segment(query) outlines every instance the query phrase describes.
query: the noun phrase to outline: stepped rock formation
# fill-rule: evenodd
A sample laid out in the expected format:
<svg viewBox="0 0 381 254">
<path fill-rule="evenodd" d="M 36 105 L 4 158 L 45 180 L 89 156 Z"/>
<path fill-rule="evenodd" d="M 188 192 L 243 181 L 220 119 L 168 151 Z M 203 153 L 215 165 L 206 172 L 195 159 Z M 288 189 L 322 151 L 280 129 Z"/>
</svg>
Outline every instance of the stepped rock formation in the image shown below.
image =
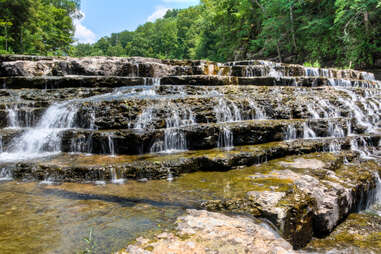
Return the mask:
<svg viewBox="0 0 381 254">
<path fill-rule="evenodd" d="M 349 214 L 366 208 L 376 201 L 379 188 L 381 129 L 381 83 L 375 79 L 373 74 L 362 71 L 314 68 L 256 60 L 225 63 L 202 61 L 163 60 L 144 58 L 91 57 L 87 58 L 16 56 L 0 56 L 0 176 L 21 180 L 70 182 L 105 181 L 117 182 L 126 179 L 171 179 L 182 174 L 201 171 L 236 173 L 230 180 L 237 187 L 234 195 L 214 200 L 200 200 L 200 207 L 213 211 L 238 212 L 266 219 L 271 222 L 295 249 L 304 248 L 314 236 L 322 237 L 331 233 Z M 187 243 L 173 235 L 170 240 L 160 240 L 154 248 L 166 248 L 175 242 L 181 246 Z M 288 253 L 288 247 L 279 242 L 283 249 L 275 253 Z M 202 228 L 190 238 L 203 237 Z M 202 216 L 222 216 L 217 214 L 202 212 Z M 207 244 L 193 247 L 205 250 Z"/>
</svg>

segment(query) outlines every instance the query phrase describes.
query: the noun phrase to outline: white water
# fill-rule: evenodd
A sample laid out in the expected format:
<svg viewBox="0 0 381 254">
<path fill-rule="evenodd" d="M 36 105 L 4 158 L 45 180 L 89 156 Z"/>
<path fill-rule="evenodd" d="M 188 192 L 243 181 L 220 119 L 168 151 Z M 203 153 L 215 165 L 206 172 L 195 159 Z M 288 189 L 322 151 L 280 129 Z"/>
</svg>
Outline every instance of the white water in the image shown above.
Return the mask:
<svg viewBox="0 0 381 254">
<path fill-rule="evenodd" d="M 110 135 L 107 136 L 108 142 L 108 148 L 110 155 L 114 157 L 116 153 L 115 152 L 115 148 L 112 136 Z"/>
<path fill-rule="evenodd" d="M 317 77 L 321 76 L 319 74 L 319 69 L 317 68 L 309 67 L 305 67 L 305 76 L 312 77 Z"/>
<path fill-rule="evenodd" d="M 314 131 L 309 127 L 307 123 L 304 123 L 303 126 L 303 138 L 306 139 L 313 139 L 317 137 Z"/>
<path fill-rule="evenodd" d="M 343 129 L 337 124 L 335 124 L 331 122 L 329 122 L 328 125 L 328 132 L 330 137 L 342 138 L 345 137 L 345 134 Z"/>
<path fill-rule="evenodd" d="M 12 108 L 7 107 L 8 115 L 8 127 L 11 128 L 19 128 L 21 127 L 19 121 L 17 111 L 17 106 L 16 106 Z"/>
<path fill-rule="evenodd" d="M 222 130 L 220 129 L 218 140 L 218 145 L 217 143 L 218 148 L 222 148 L 228 150 L 232 149 L 234 147 L 233 138 L 233 134 L 230 129 L 224 126 L 223 128 L 222 126 Z"/>
<path fill-rule="evenodd" d="M 263 119 L 267 119 L 266 115 L 263 109 L 260 108 L 253 100 L 249 99 L 248 98 L 249 107 L 250 107 L 252 112 L 250 117 L 252 117 L 246 120 Z"/>
<path fill-rule="evenodd" d="M 296 129 L 294 125 L 288 125 L 285 135 L 285 140 L 293 140 L 297 139 L 297 133 Z"/>
<path fill-rule="evenodd" d="M 47 109 L 42 118 L 38 123 L 36 127 L 26 131 L 20 136 L 14 139 L 8 149 L 2 153 L 0 153 L 0 162 L 10 162 L 43 157 L 59 153 L 61 150 L 61 137 L 60 135 L 63 131 L 74 127 L 75 117 L 77 113 L 77 108 L 72 104 L 64 103 L 62 104 L 54 104 Z"/>
<path fill-rule="evenodd" d="M 243 118 L 239 109 L 237 105 L 232 101 L 228 100 L 224 98 L 219 98 L 218 103 L 219 104 L 214 107 L 214 111 L 216 115 L 217 123 L 229 123 L 233 122 L 242 121 Z M 230 149 L 234 146 L 233 141 L 233 134 L 229 128 L 226 124 L 225 126 L 221 127 L 219 132 L 219 136 L 217 146 L 220 148 Z M 254 109 L 259 118 L 265 116 L 260 111 L 254 104 L 249 101 L 249 105 Z"/>
<path fill-rule="evenodd" d="M 151 148 L 151 152 L 168 153 L 172 153 L 179 152 L 187 150 L 187 142 L 186 137 L 184 131 L 181 127 L 191 126 L 197 124 L 192 111 L 190 108 L 181 108 L 174 103 L 168 102 L 167 103 L 158 105 L 161 108 L 165 108 L 169 115 L 165 120 L 166 124 L 166 128 L 164 131 L 164 140 L 159 140 L 155 142 Z M 148 116 L 144 118 L 149 121 L 152 119 L 152 116 Z"/>
<path fill-rule="evenodd" d="M 125 183 L 126 180 L 122 178 L 119 177 L 115 168 L 112 167 L 111 170 L 111 182 L 115 184 L 121 184 Z"/>
</svg>

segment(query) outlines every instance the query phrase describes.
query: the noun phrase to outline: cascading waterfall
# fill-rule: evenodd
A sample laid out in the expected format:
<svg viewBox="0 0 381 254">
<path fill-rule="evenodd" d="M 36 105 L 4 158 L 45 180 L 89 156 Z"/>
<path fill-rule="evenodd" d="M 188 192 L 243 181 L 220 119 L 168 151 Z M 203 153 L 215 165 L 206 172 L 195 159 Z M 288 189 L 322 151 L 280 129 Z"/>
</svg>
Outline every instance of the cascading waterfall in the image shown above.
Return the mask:
<svg viewBox="0 0 381 254">
<path fill-rule="evenodd" d="M 310 104 L 307 104 L 307 111 L 309 112 L 313 119 L 319 119 L 320 117 L 319 113 L 313 108 L 312 107 Z"/>
<path fill-rule="evenodd" d="M 222 130 L 220 129 L 219 137 L 218 138 L 218 142 L 217 146 L 220 148 L 222 148 L 228 150 L 232 149 L 234 147 L 233 138 L 233 134 L 230 129 L 224 126 L 223 128 L 222 126 Z"/>
<path fill-rule="evenodd" d="M 233 101 L 227 100 L 223 98 L 219 98 L 218 105 L 214 106 L 214 111 L 216 115 L 216 118 L 218 123 L 243 121 L 242 120 L 242 116 L 240 111 L 238 107 Z M 228 103 L 229 104 L 231 105 L 229 107 Z"/>
<path fill-rule="evenodd" d="M 233 101 L 227 100 L 223 98 L 219 98 L 218 103 L 219 104 L 214 107 L 214 111 L 216 115 L 217 123 L 226 123 L 233 122 L 242 121 L 242 116 L 240 111 L 238 107 Z M 233 135 L 231 131 L 228 126 L 224 126 L 220 128 L 219 132 L 219 136 L 217 146 L 220 148 L 230 149 L 234 146 L 233 141 Z M 229 103 L 231 107 L 229 107 L 228 103 Z"/>
<path fill-rule="evenodd" d="M 252 112 L 251 114 L 251 118 L 247 119 L 248 120 L 261 119 L 265 119 L 267 118 L 265 113 L 255 102 L 250 99 L 248 99 L 249 107 L 250 107 Z"/>
<path fill-rule="evenodd" d="M 151 148 L 151 152 L 167 153 L 171 153 L 185 151 L 187 150 L 187 144 L 186 137 L 184 131 L 180 127 L 190 126 L 196 123 L 192 110 L 189 108 L 179 108 L 175 103 L 168 102 L 165 106 L 161 105 L 161 107 L 166 108 L 170 110 L 170 115 L 165 119 L 166 124 L 166 128 L 164 131 L 164 140 L 155 142 Z M 147 117 L 147 119 L 152 119 L 152 117 Z"/>
<path fill-rule="evenodd" d="M 293 140 L 297 139 L 297 133 L 296 129 L 294 125 L 288 125 L 285 135 L 285 140 Z"/>
<path fill-rule="evenodd" d="M 351 140 L 350 145 L 351 146 L 351 150 L 356 152 L 359 153 L 360 157 L 361 158 L 367 160 L 373 160 L 374 158 L 368 148 L 368 144 L 364 138 L 364 137 L 359 136 L 358 138 L 354 139 Z"/>
<path fill-rule="evenodd" d="M 319 73 L 319 69 L 317 68 L 309 67 L 305 67 L 305 76 L 312 77 L 316 77 L 320 76 Z"/>
<path fill-rule="evenodd" d="M 328 125 L 328 132 L 330 137 L 342 138 L 346 136 L 345 135 L 344 131 L 338 124 L 334 124 L 331 122 L 329 122 Z"/>
<path fill-rule="evenodd" d="M 378 172 L 376 172 L 376 188 L 375 203 L 377 204 L 381 204 L 381 178 Z M 379 215 L 381 216 L 381 210 Z"/>
<path fill-rule="evenodd" d="M 337 153 L 341 151 L 343 149 L 341 149 L 342 147 L 340 143 L 336 140 L 332 140 L 334 141 L 330 142 L 328 151 L 332 153 Z"/>
<path fill-rule="evenodd" d="M 117 170 L 113 167 L 112 166 L 110 170 L 111 178 L 111 182 L 115 184 L 121 184 L 125 183 L 126 180 L 123 178 L 119 177 Z"/>
<path fill-rule="evenodd" d="M 73 104 L 63 103 L 61 104 L 54 104 L 48 108 L 37 125 L 37 126 L 24 132 L 21 136 L 14 139 L 7 150 L 0 154 L 0 161 L 13 161 L 43 157 L 59 153 L 61 150 L 61 139 L 60 134 L 65 130 L 70 129 L 75 127 L 75 119 L 78 108 Z"/>
<path fill-rule="evenodd" d="M 8 127 L 11 128 L 19 128 L 21 127 L 20 122 L 18 118 L 17 107 L 17 105 L 12 108 L 8 107 L 7 106 L 8 118 Z"/>
<path fill-rule="evenodd" d="M 107 137 L 108 143 L 108 147 L 109 153 L 111 156 L 115 156 L 116 152 L 115 154 L 115 148 L 113 139 L 111 135 L 108 135 Z"/>
<path fill-rule="evenodd" d="M 10 169 L 8 168 L 0 168 L 0 181 L 7 181 L 12 179 L 12 173 Z"/>
<path fill-rule="evenodd" d="M 267 74 L 267 76 L 276 78 L 278 80 L 284 76 L 280 71 L 276 70 L 277 67 L 281 67 L 281 64 L 279 63 L 272 62 L 263 60 L 259 60 L 259 63 L 265 66 L 268 70 L 266 74 Z"/>
<path fill-rule="evenodd" d="M 317 137 L 314 131 L 309 127 L 307 123 L 304 123 L 303 126 L 303 138 L 306 139 L 313 139 Z"/>
<path fill-rule="evenodd" d="M 137 120 L 134 126 L 135 129 L 146 129 L 151 122 L 152 122 L 153 118 L 153 113 L 154 107 L 152 106 L 148 106 L 150 107 L 145 108 L 141 114 L 139 115 Z"/>
</svg>

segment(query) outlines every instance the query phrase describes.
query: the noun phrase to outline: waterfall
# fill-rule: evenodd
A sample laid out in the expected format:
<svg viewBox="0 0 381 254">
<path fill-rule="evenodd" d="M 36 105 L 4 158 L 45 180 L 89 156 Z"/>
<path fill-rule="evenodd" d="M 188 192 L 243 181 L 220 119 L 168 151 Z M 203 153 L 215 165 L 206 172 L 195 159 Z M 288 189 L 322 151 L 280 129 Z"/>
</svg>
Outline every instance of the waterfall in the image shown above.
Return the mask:
<svg viewBox="0 0 381 254">
<path fill-rule="evenodd" d="M 284 76 L 280 71 L 276 70 L 276 67 L 281 67 L 281 65 L 282 64 L 273 62 L 262 60 L 258 60 L 258 61 L 260 64 L 265 66 L 268 70 L 266 74 L 267 75 L 262 75 L 264 76 L 268 75 L 266 76 L 277 78 L 275 79 L 280 80 L 280 78 Z"/>
<path fill-rule="evenodd" d="M 123 184 L 125 181 L 125 179 L 119 177 L 115 168 L 113 167 L 112 166 L 110 170 L 111 176 L 111 182 L 115 184 Z"/>
<path fill-rule="evenodd" d="M 8 149 L 4 152 L 0 154 L 0 161 L 14 161 L 34 158 L 43 157 L 61 152 L 61 137 L 60 135 L 63 131 L 74 127 L 75 122 L 75 118 L 77 114 L 77 107 L 72 104 L 64 103 L 62 104 L 54 104 L 49 107 L 43 115 L 36 127 L 26 131 L 20 136 L 15 138 L 11 143 Z"/>
<path fill-rule="evenodd" d="M 339 101 L 349 109 L 351 113 L 351 117 L 354 117 L 357 123 L 358 124 L 366 128 L 368 132 L 372 132 L 374 128 L 372 124 L 368 122 L 368 120 L 365 115 L 362 111 L 355 103 L 359 101 L 357 95 L 351 91 L 347 89 L 342 89 L 336 88 L 341 91 L 342 91 L 347 94 L 350 99 L 344 98 L 338 98 Z"/>
<path fill-rule="evenodd" d="M 72 138 L 71 143 L 70 150 L 72 154 L 79 153 L 91 153 L 92 135 L 90 134 L 87 138 L 82 136 L 78 138 L 76 137 Z"/>
<path fill-rule="evenodd" d="M 8 168 L 0 168 L 0 181 L 7 181 L 12 179 L 12 173 L 10 169 Z"/>
<path fill-rule="evenodd" d="M 312 139 L 316 138 L 316 135 L 314 131 L 309 127 L 307 123 L 304 123 L 303 126 L 303 138 L 306 139 Z"/>
<path fill-rule="evenodd" d="M 250 99 L 246 100 L 248 101 L 249 107 L 250 107 L 252 112 L 250 118 L 247 120 L 261 119 L 265 119 L 267 118 L 265 112 Z"/>
<path fill-rule="evenodd" d="M 309 103 L 307 106 L 307 111 L 309 112 L 313 119 L 319 119 L 320 117 L 318 112 L 314 109 L 312 107 Z"/>
<path fill-rule="evenodd" d="M 111 136 L 112 135 L 108 135 L 107 137 L 108 143 L 108 147 L 110 155 L 114 157 L 115 155 L 115 148 L 113 140 Z"/>
<path fill-rule="evenodd" d="M 240 111 L 236 104 L 233 101 L 227 100 L 223 98 L 219 98 L 218 105 L 214 106 L 214 111 L 216 115 L 217 123 L 230 122 L 242 121 L 242 116 Z M 228 104 L 228 102 L 231 106 L 231 109 Z"/>
<path fill-rule="evenodd" d="M 288 125 L 286 132 L 284 136 L 285 136 L 285 140 L 293 140 L 297 139 L 297 133 L 296 129 L 294 125 Z"/>
<path fill-rule="evenodd" d="M 335 141 L 330 142 L 329 147 L 329 152 L 334 153 L 340 152 L 341 150 L 341 145 L 337 140 L 333 140 Z"/>
<path fill-rule="evenodd" d="M 0 134 L 0 153 L 4 152 L 3 151 L 3 138 Z"/>
<path fill-rule="evenodd" d="M 368 145 L 364 137 L 359 136 L 358 139 L 352 139 L 350 143 L 351 150 L 356 152 L 359 153 L 360 157 L 361 158 L 367 160 L 373 160 L 374 158 L 368 148 Z"/>
<path fill-rule="evenodd" d="M 218 140 L 218 145 L 217 143 L 218 148 L 223 148 L 229 150 L 233 148 L 234 147 L 233 138 L 233 134 L 230 129 L 226 127 L 222 127 L 222 130 L 220 129 Z"/>
<path fill-rule="evenodd" d="M 305 69 L 305 76 L 312 77 L 317 77 L 321 76 L 319 74 L 319 69 L 317 68 L 307 67 L 303 68 Z"/>
<path fill-rule="evenodd" d="M 375 199 L 375 203 L 380 204 L 381 204 L 381 180 L 380 176 L 378 172 L 376 172 L 376 189 L 375 194 L 376 192 Z"/>
<path fill-rule="evenodd" d="M 147 128 L 149 124 L 150 124 L 153 119 L 153 109 L 155 109 L 151 106 L 146 108 L 145 108 L 141 114 L 140 113 L 134 127 L 136 129 L 143 129 Z"/>
<path fill-rule="evenodd" d="M 328 125 L 328 132 L 330 137 L 342 138 L 346 136 L 345 135 L 344 131 L 338 124 L 334 124 L 331 122 L 329 122 Z"/>
<path fill-rule="evenodd" d="M 217 123 L 221 123 L 241 121 L 242 120 L 242 116 L 240 111 L 236 104 L 232 101 L 226 100 L 224 98 L 220 98 L 217 105 L 214 107 L 214 111 L 216 115 Z M 234 146 L 233 141 L 233 135 L 231 131 L 228 126 L 223 126 L 219 133 L 218 144 L 216 145 L 220 148 L 224 147 L 229 149 L 233 147 Z M 229 102 L 233 110 L 229 107 L 228 102 Z"/>
<path fill-rule="evenodd" d="M 151 152 L 170 153 L 185 151 L 187 150 L 187 144 L 185 132 L 179 127 L 191 126 L 195 124 L 196 122 L 194 118 L 192 110 L 189 108 L 180 108 L 174 103 L 169 102 L 165 104 L 160 106 L 165 108 L 169 110 L 169 116 L 165 120 L 166 124 L 166 128 L 164 131 L 164 141 L 160 140 L 155 142 L 151 148 Z M 150 115 L 147 119 L 151 119 Z"/>
<path fill-rule="evenodd" d="M 8 116 L 8 127 L 11 128 L 19 128 L 21 127 L 20 122 L 18 116 L 18 114 L 17 109 L 18 111 L 17 105 L 12 108 L 11 108 L 7 106 Z"/>
</svg>

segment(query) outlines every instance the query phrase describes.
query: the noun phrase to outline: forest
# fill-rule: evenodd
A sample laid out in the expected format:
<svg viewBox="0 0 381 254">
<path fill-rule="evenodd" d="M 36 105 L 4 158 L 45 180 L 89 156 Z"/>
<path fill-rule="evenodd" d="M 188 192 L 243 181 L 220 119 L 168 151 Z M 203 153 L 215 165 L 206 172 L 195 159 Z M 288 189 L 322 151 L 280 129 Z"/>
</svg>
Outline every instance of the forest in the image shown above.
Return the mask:
<svg viewBox="0 0 381 254">
<path fill-rule="evenodd" d="M 164 17 L 153 22 L 148 22 L 140 26 L 134 31 L 122 31 L 100 39 L 95 44 L 73 44 L 73 30 L 72 21 L 80 2 L 72 0 L 0 0 L 2 11 L 0 15 L 1 27 L 0 39 L 1 45 L 0 52 L 84 56 L 138 56 L 175 59 L 205 59 L 217 61 L 244 59 L 269 59 L 286 62 L 303 63 L 314 65 L 353 67 L 369 67 L 381 64 L 381 0 L 205 0 L 201 0 L 200 4 L 186 9 L 177 9 L 169 10 Z"/>
<path fill-rule="evenodd" d="M 52 55 L 65 55 L 69 54 L 73 51 L 74 33 L 73 19 L 78 18 L 79 12 L 77 11 L 80 7 L 80 0 L 0 0 L 0 54 L 15 54 Z"/>
</svg>

